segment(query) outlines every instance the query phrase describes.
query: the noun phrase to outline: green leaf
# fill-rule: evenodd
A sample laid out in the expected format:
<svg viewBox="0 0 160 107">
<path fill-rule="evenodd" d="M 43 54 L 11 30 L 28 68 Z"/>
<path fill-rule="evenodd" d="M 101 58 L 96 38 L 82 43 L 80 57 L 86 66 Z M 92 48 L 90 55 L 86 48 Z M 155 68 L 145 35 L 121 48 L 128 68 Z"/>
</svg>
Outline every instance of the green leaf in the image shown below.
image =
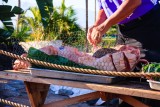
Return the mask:
<svg viewBox="0 0 160 107">
<path fill-rule="evenodd" d="M 9 1 L 7 0 L 1 0 L 7 3 Z"/>
<path fill-rule="evenodd" d="M 49 18 L 51 13 L 53 12 L 53 0 L 36 0 L 38 6 L 40 10 L 42 20 L 43 26 L 45 29 L 47 27 L 49 23 L 47 22 L 47 18 Z"/>
<path fill-rule="evenodd" d="M 1 21 L 6 20 L 7 20 L 7 21 L 12 19 L 10 18 L 16 16 L 12 13 L 7 12 L 9 13 L 7 13 L 3 13 L 1 14 L 0 12 L 1 16 L 0 14 L 0 20 L 3 20 Z"/>
<path fill-rule="evenodd" d="M 2 19 L 2 22 L 7 30 L 11 33 L 13 33 L 14 29 L 12 21 L 11 23 L 11 18 L 7 18 L 5 19 L 9 19 L 4 21 Z"/>
<path fill-rule="evenodd" d="M 10 33 L 13 33 L 14 31 L 14 27 L 13 26 L 9 26 L 7 25 L 6 27 Z"/>
<path fill-rule="evenodd" d="M 15 6 L 11 12 L 13 12 L 15 14 L 22 14 L 24 11 L 22 8 Z"/>
<path fill-rule="evenodd" d="M 149 72 L 160 72 L 160 63 L 150 63 L 152 64 L 148 64 L 142 67 L 143 71 L 151 73 Z"/>
<path fill-rule="evenodd" d="M 6 25 L 13 25 L 13 23 L 9 21 L 4 21 L 2 22 Z"/>
<path fill-rule="evenodd" d="M 0 11 L 1 9 L 0 14 L 3 13 L 10 12 L 12 8 L 12 6 L 8 5 L 0 5 Z"/>
<path fill-rule="evenodd" d="M 11 34 L 9 33 L 13 33 L 14 29 L 13 24 L 11 18 L 12 17 L 16 16 L 15 15 L 15 14 L 19 14 L 23 13 L 23 11 L 20 7 L 14 6 L 13 10 L 12 7 L 13 6 L 7 5 L 0 5 L 0 11 L 1 9 L 0 14 L 0 19 L 2 22 L 4 26 L 8 31 L 9 32 L 3 32 L 1 33 L 6 33 L 2 35 L 7 37 Z"/>
<path fill-rule="evenodd" d="M 11 36 L 12 33 L 6 30 L 2 29 L 0 29 L 0 37 L 4 39 L 6 39 Z"/>
</svg>

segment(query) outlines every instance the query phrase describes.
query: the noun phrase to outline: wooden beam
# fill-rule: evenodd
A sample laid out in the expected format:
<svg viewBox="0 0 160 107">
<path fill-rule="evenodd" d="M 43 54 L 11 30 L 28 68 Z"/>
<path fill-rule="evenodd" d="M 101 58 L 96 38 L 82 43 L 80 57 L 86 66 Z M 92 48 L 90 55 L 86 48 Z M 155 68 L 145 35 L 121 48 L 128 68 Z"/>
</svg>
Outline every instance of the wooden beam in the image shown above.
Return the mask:
<svg viewBox="0 0 160 107">
<path fill-rule="evenodd" d="M 145 104 L 130 96 L 124 95 L 117 95 L 117 97 L 121 99 L 125 102 L 133 106 L 134 107 L 149 107 L 149 106 Z"/>
<path fill-rule="evenodd" d="M 117 95 L 112 93 L 100 92 L 101 94 L 101 99 L 104 101 L 108 101 L 114 99 L 112 98 L 117 98 Z"/>
<path fill-rule="evenodd" d="M 59 101 L 48 103 L 50 104 L 46 104 L 43 106 L 41 107 L 64 107 L 70 105 L 71 105 L 82 102 L 95 99 L 98 98 L 100 98 L 101 94 L 100 96 L 100 92 L 91 92 L 93 93 L 86 94 L 79 96 L 74 97 L 67 99 Z"/>
<path fill-rule="evenodd" d="M 87 38 L 88 26 L 88 0 L 84 0 L 86 1 L 86 30 L 85 28 L 86 32 L 86 42 L 85 40 L 86 44 L 85 42 L 86 48 L 86 52 L 90 51 L 89 50 L 88 47 L 89 49 L 88 44 L 89 46 Z"/>
<path fill-rule="evenodd" d="M 30 101 L 31 106 L 34 107 L 40 107 L 44 104 L 49 88 L 49 86 L 51 85 L 38 83 L 28 82 L 24 82 L 25 86 L 26 86 L 26 90 Z"/>
<path fill-rule="evenodd" d="M 79 88 L 88 89 L 92 90 L 105 92 L 119 94 L 125 95 L 134 96 L 145 98 L 156 99 L 156 100 L 160 100 L 160 92 L 155 90 L 150 89 L 149 84 L 136 82 L 131 82 L 127 81 L 123 83 L 119 82 L 115 84 L 109 84 L 111 85 L 103 84 L 91 83 L 87 82 L 83 82 L 67 80 L 54 79 L 48 78 L 34 77 L 29 74 L 30 73 L 26 74 L 19 73 L 13 72 L 15 73 L 0 71 L 0 78 L 16 80 L 20 80 L 25 81 L 38 83 L 49 84 L 59 85 L 66 86 L 74 87 Z"/>
</svg>

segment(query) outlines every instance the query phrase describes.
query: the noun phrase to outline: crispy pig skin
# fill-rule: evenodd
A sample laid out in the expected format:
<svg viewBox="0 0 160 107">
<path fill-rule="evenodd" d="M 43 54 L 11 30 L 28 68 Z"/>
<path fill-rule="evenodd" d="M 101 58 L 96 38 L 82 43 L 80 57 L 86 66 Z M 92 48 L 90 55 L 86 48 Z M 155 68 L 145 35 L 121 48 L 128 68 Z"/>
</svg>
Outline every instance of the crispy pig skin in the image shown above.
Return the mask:
<svg viewBox="0 0 160 107">
<path fill-rule="evenodd" d="M 109 48 L 103 48 L 96 51 L 92 56 L 86 53 L 82 52 L 81 52 L 76 48 L 71 47 L 69 46 L 65 46 L 58 49 L 52 46 L 48 46 L 41 49 L 40 50 L 50 55 L 57 55 L 62 56 L 69 59 L 70 60 L 75 62 L 81 64 L 93 67 L 101 70 L 112 71 L 131 71 L 135 66 L 140 58 L 140 51 L 138 48 L 130 46 L 122 46 L 117 50 Z"/>
</svg>

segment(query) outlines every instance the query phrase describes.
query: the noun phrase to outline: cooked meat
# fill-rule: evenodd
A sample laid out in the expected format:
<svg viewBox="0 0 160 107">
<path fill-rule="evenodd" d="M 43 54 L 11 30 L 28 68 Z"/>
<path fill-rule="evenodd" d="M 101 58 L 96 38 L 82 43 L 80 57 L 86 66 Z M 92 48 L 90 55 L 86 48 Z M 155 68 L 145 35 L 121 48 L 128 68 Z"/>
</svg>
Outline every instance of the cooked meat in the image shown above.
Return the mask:
<svg viewBox="0 0 160 107">
<path fill-rule="evenodd" d="M 110 48 L 102 48 L 98 50 L 93 54 L 93 57 L 98 58 L 100 58 L 106 55 L 107 54 L 112 54 L 118 52 L 118 50 Z"/>
</svg>

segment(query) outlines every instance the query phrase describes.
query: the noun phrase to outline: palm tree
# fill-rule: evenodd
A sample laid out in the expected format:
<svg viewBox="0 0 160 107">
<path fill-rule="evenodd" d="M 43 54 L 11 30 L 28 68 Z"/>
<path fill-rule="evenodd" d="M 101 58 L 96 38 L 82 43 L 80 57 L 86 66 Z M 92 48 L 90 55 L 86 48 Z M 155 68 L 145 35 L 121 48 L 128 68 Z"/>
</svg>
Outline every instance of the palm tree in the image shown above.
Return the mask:
<svg viewBox="0 0 160 107">
<path fill-rule="evenodd" d="M 26 33 L 30 35 L 28 39 L 29 40 L 54 40 L 58 39 L 63 40 L 64 43 L 72 45 L 80 44 L 80 41 L 83 42 L 85 37 L 85 33 L 84 32 L 76 22 L 77 21 L 76 14 L 72 7 L 73 6 L 67 7 L 66 8 L 65 1 L 66 0 L 62 0 L 62 2 L 60 6 L 58 7 L 52 7 L 52 13 L 50 10 L 49 17 L 42 15 L 44 13 L 39 11 L 42 11 L 37 8 L 31 8 L 26 11 L 26 12 L 30 10 L 32 13 L 34 17 L 26 17 L 25 14 L 21 15 L 21 19 L 19 21 L 20 30 L 23 31 L 24 34 L 25 30 L 29 30 Z M 46 27 L 43 27 L 44 23 L 43 22 L 44 20 L 47 24 L 48 23 Z M 77 31 L 81 33 L 82 34 L 78 34 Z M 24 27 L 27 26 L 28 28 Z M 41 7 L 43 7 L 42 5 Z M 46 17 L 43 17 L 44 16 Z M 44 28 L 46 29 L 43 29 Z"/>
<path fill-rule="evenodd" d="M 17 28 L 18 28 L 17 30 L 18 32 L 14 34 L 14 36 L 22 41 L 31 40 L 39 40 L 43 39 L 44 33 L 43 35 L 43 30 L 41 18 L 40 12 L 38 8 L 37 7 L 33 7 L 31 8 L 30 8 L 23 13 L 25 14 L 22 14 L 18 22 Z M 33 16 L 34 17 L 26 17 L 25 15 L 27 11 L 31 11 L 31 12 Z M 23 33 L 23 37 L 22 35 Z"/>
<path fill-rule="evenodd" d="M 62 2 L 60 6 L 58 7 L 54 7 L 54 11 L 51 18 L 49 23 L 49 27 L 48 28 L 55 34 L 59 36 L 56 38 L 63 40 L 63 42 L 67 44 L 71 44 L 75 42 L 73 41 L 78 41 L 79 39 L 80 38 L 76 35 L 77 31 L 82 31 L 79 25 L 77 23 L 76 25 L 77 18 L 75 16 L 76 14 L 72 7 L 73 6 L 66 7 L 65 2 L 65 0 L 62 0 Z M 56 31 L 55 30 L 56 27 Z M 53 32 L 54 30 L 55 32 Z"/>
<path fill-rule="evenodd" d="M 19 23 L 23 23 L 29 26 L 30 26 L 31 30 L 35 32 L 37 27 L 40 27 L 38 26 L 42 25 L 41 16 L 39 9 L 36 7 L 33 7 L 29 8 L 29 9 L 25 11 L 25 13 L 21 15 L 21 20 L 20 18 Z M 32 13 L 33 17 L 26 17 L 25 15 L 27 11 L 30 11 Z"/>
<path fill-rule="evenodd" d="M 52 12 L 53 12 L 53 0 L 36 0 L 38 7 L 40 11 L 43 25 L 43 26 L 45 29 L 48 25 L 49 24 L 48 21 Z"/>
</svg>

